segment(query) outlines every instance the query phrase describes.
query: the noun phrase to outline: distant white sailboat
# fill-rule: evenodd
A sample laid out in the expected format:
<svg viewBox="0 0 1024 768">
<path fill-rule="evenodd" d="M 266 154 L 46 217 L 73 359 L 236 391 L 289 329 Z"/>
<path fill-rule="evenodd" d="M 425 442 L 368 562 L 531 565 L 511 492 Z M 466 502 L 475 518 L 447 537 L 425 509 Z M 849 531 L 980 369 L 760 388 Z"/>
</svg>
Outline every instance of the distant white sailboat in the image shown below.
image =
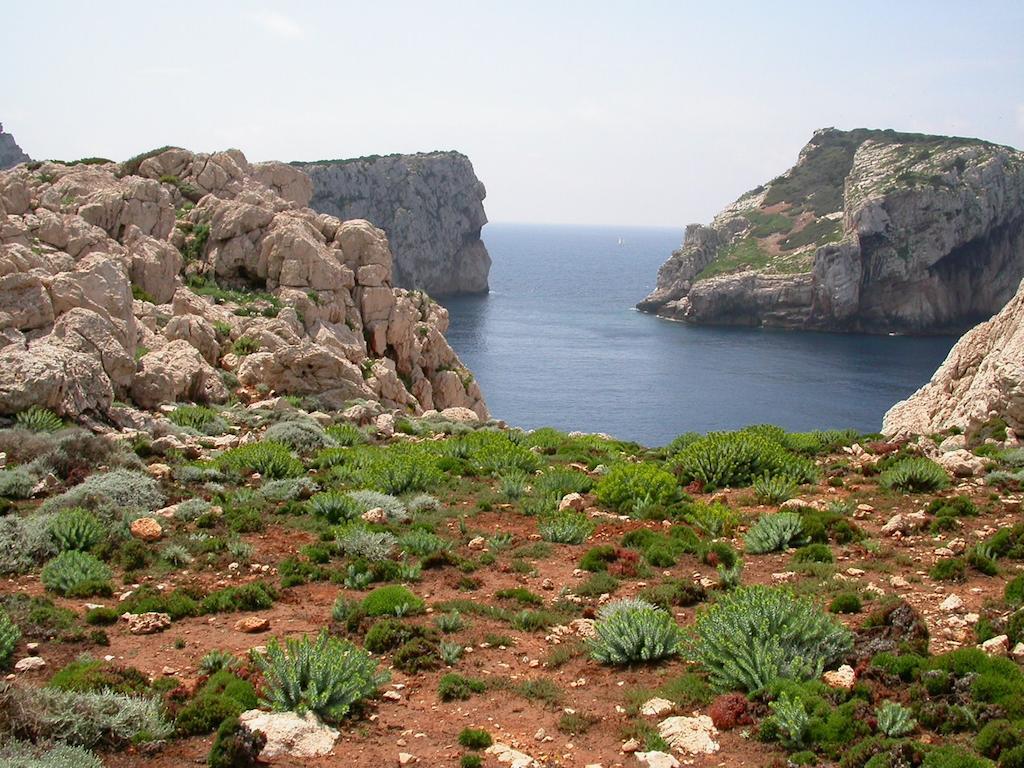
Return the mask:
<svg viewBox="0 0 1024 768">
<path fill-rule="evenodd" d="M 619 237 L 618 240 L 617 244 L 620 246 L 624 245 L 624 241 L 623 238 Z"/>
</svg>

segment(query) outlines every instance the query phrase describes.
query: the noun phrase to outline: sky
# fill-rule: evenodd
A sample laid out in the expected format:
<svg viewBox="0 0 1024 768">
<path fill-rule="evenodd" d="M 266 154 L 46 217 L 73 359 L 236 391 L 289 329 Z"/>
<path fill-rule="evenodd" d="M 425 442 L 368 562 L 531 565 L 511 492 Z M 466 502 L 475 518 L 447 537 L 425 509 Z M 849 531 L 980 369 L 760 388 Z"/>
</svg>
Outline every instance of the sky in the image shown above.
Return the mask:
<svg viewBox="0 0 1024 768">
<path fill-rule="evenodd" d="M 707 220 L 742 193 L 789 168 L 814 129 L 867 127 L 973 136 L 1024 148 L 1024 3 L 977 0 L 793 1 L 518 0 L 506 2 L 437 0 L 361 2 L 178 0 L 174 3 L 34 0 L 3 5 L 3 44 L 0 48 L 0 121 L 33 158 L 126 157 L 167 143 L 203 152 L 236 146 L 252 160 L 308 160 L 453 148 L 468 155 L 489 193 L 485 205 L 490 221 L 678 227 Z"/>
</svg>

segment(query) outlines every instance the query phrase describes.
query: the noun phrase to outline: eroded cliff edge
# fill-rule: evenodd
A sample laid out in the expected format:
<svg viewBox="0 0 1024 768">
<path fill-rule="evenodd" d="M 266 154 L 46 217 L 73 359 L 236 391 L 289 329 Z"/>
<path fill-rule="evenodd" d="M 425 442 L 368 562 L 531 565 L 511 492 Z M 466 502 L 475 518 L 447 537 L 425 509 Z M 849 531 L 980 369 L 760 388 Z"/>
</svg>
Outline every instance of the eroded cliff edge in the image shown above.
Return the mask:
<svg viewBox="0 0 1024 768">
<path fill-rule="evenodd" d="M 12 134 L 4 132 L 3 124 L 0 122 L 0 170 L 5 170 L 13 167 L 21 163 L 29 161 L 30 157 L 25 153 L 17 143 Z"/>
<path fill-rule="evenodd" d="M 314 396 L 324 408 L 338 409 L 369 400 L 400 413 L 418 414 L 431 409 L 466 408 L 485 419 L 487 411 L 477 383 L 446 342 L 447 311 L 423 293 L 392 288 L 392 255 L 384 232 L 364 220 L 342 220 L 307 208 L 312 186 L 304 173 L 281 163 L 250 164 L 239 150 L 206 154 L 165 147 L 119 164 L 97 159 L 78 163 L 27 163 L 0 174 L 0 414 L 12 414 L 37 404 L 69 417 L 117 418 L 118 401 L 149 409 L 180 401 L 218 403 L 234 396 L 250 400 L 276 395 Z"/>
<path fill-rule="evenodd" d="M 393 275 L 395 286 L 423 290 L 435 296 L 487 292 L 491 259 L 479 235 L 487 220 L 482 203 L 486 192 L 467 157 L 457 152 L 434 152 L 408 155 L 375 156 L 345 160 L 291 163 L 309 175 L 314 186 L 310 205 L 314 210 L 344 219 L 366 219 L 386 231 L 394 254 Z"/>
<path fill-rule="evenodd" d="M 660 269 L 656 288 L 637 308 L 671 319 L 697 323 L 759 325 L 845 331 L 921 333 L 962 329 L 994 314 L 1012 297 L 1024 273 L 1024 152 L 978 140 L 863 129 L 844 131 L 829 128 L 816 132 L 791 170 L 742 196 L 706 226 L 687 226 L 683 244 Z"/>
</svg>

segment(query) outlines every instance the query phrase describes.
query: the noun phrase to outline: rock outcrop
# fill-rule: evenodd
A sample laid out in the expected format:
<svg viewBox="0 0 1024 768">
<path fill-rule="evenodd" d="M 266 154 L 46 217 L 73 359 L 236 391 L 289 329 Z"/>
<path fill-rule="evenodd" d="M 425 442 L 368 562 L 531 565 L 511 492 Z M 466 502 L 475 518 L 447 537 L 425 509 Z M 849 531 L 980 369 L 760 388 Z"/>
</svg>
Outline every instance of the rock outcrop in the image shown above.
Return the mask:
<svg viewBox="0 0 1024 768">
<path fill-rule="evenodd" d="M 448 313 L 425 294 L 392 288 L 392 256 L 385 233 L 364 220 L 343 220 L 304 207 L 312 186 L 304 173 L 283 163 L 250 164 L 237 149 L 207 155 L 166 147 L 122 164 L 96 161 L 79 164 L 44 163 L 0 173 L 0 414 L 10 414 L 38 404 L 70 417 L 106 414 L 116 398 L 150 409 L 175 401 L 223 403 L 236 388 L 242 397 L 261 398 L 270 393 L 316 396 L 326 407 L 341 408 L 351 401 L 373 400 L 390 410 L 414 414 L 433 409 L 468 408 L 483 419 L 488 415 L 478 386 L 444 339 Z"/>
<path fill-rule="evenodd" d="M 386 231 L 394 254 L 393 283 L 410 290 L 423 290 L 434 296 L 487 292 L 490 257 L 479 235 L 487 220 L 482 203 L 486 193 L 468 158 L 458 152 L 434 152 L 291 164 L 309 175 L 312 182 L 312 195 L 308 203 L 314 210 L 344 219 L 366 219 Z"/>
<path fill-rule="evenodd" d="M 1024 435 L 1024 282 L 1014 297 L 997 315 L 966 333 L 954 347 L 929 382 L 909 398 L 895 405 L 884 417 L 882 431 L 888 435 L 931 434 L 955 428 L 963 429 L 970 439 L 983 427 L 990 424 L 1005 425 L 1017 435 Z"/>
<path fill-rule="evenodd" d="M 656 288 L 637 308 L 668 318 L 698 323 L 758 325 L 863 332 L 933 332 L 965 328 L 995 313 L 1009 300 L 1024 274 L 1024 153 L 978 140 L 867 130 L 842 131 L 828 128 L 815 133 L 790 171 L 741 197 L 716 217 L 710 226 L 690 225 L 681 246 L 660 269 Z"/>
<path fill-rule="evenodd" d="M 4 132 L 2 123 L 0 126 L 0 170 L 5 170 L 13 167 L 21 163 L 30 161 L 30 157 L 20 148 L 11 134 Z"/>
</svg>

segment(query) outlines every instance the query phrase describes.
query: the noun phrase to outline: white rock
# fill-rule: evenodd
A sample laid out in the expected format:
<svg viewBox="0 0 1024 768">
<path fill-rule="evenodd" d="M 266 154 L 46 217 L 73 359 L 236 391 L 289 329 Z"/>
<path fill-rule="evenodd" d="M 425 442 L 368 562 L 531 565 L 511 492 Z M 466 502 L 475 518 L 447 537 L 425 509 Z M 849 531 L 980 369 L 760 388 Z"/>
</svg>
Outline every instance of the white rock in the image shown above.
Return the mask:
<svg viewBox="0 0 1024 768">
<path fill-rule="evenodd" d="M 680 763 L 675 757 L 670 754 L 658 751 L 651 751 L 647 752 L 634 752 L 635 756 L 640 763 L 651 768 L 680 768 Z"/>
<path fill-rule="evenodd" d="M 655 716 L 663 714 L 670 711 L 674 708 L 674 703 L 667 699 L 655 697 L 645 702 L 640 709 L 641 714 L 647 716 Z"/>
<path fill-rule="evenodd" d="M 499 742 L 496 742 L 486 749 L 486 754 L 494 755 L 499 763 L 508 764 L 509 768 L 540 768 L 540 764 L 530 756 L 524 753 L 514 749 L 510 746 Z"/>
<path fill-rule="evenodd" d="M 32 656 L 21 659 L 14 666 L 15 672 L 29 672 L 39 670 L 46 667 L 46 662 L 40 657 L 36 656 Z"/>
<path fill-rule="evenodd" d="M 856 677 L 854 669 L 848 665 L 842 665 L 836 670 L 831 670 L 824 673 L 822 680 L 825 684 L 832 688 L 843 689 L 849 690 L 853 687 Z"/>
<path fill-rule="evenodd" d="M 265 712 L 258 710 L 249 710 L 239 715 L 239 721 L 251 730 L 261 730 L 267 737 L 267 743 L 259 755 L 264 758 L 271 758 L 280 755 L 289 755 L 295 757 L 313 757 L 325 755 L 331 752 L 340 733 L 335 729 L 320 722 L 313 713 L 307 712 L 304 717 L 292 712 Z"/>
<path fill-rule="evenodd" d="M 961 610 L 964 606 L 963 600 L 957 594 L 949 594 L 942 602 L 939 606 L 939 609 L 948 612 L 956 612 Z"/>
<path fill-rule="evenodd" d="M 1006 656 L 1009 652 L 1009 639 L 1007 635 L 1003 634 L 989 639 L 981 643 L 980 647 L 986 654 L 994 656 Z"/>
<path fill-rule="evenodd" d="M 718 732 L 709 716 L 700 715 L 693 717 L 670 717 L 658 724 L 658 731 L 662 738 L 671 745 L 673 749 L 693 755 L 702 754 L 711 754 L 717 752 L 720 746 L 716 739 Z"/>
</svg>

